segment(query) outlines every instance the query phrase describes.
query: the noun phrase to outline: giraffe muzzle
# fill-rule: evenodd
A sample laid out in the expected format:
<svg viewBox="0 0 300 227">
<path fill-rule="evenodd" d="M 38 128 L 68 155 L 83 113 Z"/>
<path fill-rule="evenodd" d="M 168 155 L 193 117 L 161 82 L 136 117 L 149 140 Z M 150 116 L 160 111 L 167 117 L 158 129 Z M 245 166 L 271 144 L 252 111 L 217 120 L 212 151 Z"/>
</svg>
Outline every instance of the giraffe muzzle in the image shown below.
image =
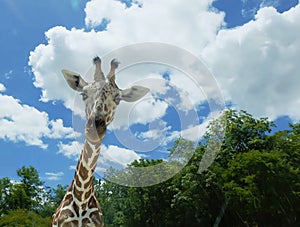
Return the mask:
<svg viewBox="0 0 300 227">
<path fill-rule="evenodd" d="M 93 118 L 89 118 L 86 124 L 85 130 L 86 136 L 90 141 L 95 141 L 95 142 L 102 139 L 104 136 L 106 132 L 106 124 L 105 120 L 101 117 L 97 117 Z"/>
</svg>

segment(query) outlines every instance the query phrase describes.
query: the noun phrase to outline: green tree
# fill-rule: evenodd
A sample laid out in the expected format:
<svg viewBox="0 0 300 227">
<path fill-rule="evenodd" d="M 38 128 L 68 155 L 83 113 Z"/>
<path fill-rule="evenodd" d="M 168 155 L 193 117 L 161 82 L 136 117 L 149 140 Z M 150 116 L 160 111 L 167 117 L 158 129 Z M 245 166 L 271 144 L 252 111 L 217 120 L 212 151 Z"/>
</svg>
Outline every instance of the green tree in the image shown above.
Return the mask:
<svg viewBox="0 0 300 227">
<path fill-rule="evenodd" d="M 300 190 L 299 185 L 300 179 L 299 171 L 295 171 L 291 166 L 286 163 L 283 153 L 276 151 L 258 151 L 254 150 L 247 153 L 237 155 L 235 159 L 230 162 L 229 168 L 224 171 L 223 175 L 225 182 L 223 186 L 224 193 L 229 200 L 231 208 L 238 211 L 244 223 L 249 225 L 270 226 L 286 226 L 295 224 L 297 215 L 300 211 L 300 204 L 296 192 Z"/>
<path fill-rule="evenodd" d="M 37 210 L 39 206 L 42 202 L 42 197 L 44 192 L 42 187 L 44 183 L 40 181 L 38 172 L 33 166 L 27 167 L 24 166 L 17 170 L 17 174 L 20 178 L 20 184 L 17 184 L 16 187 L 17 189 L 15 194 L 16 196 L 16 202 L 17 200 L 21 200 L 24 198 L 22 205 L 20 204 L 18 208 L 21 208 L 31 210 Z"/>
<path fill-rule="evenodd" d="M 33 226 L 46 227 L 50 226 L 51 220 L 49 217 L 45 218 L 43 218 L 34 212 L 21 209 L 17 209 L 15 210 L 11 210 L 7 213 L 9 214 L 3 215 L 0 219 L 0 227 L 31 227 Z"/>
<path fill-rule="evenodd" d="M 51 197 L 54 206 L 57 207 L 60 203 L 66 193 L 69 186 L 67 185 L 62 186 L 61 184 L 58 184 L 56 189 L 53 189 L 52 198 Z"/>
<path fill-rule="evenodd" d="M 299 185 L 299 145 L 300 137 L 298 125 L 291 126 L 291 130 L 281 131 L 271 135 L 271 128 L 275 126 L 274 123 L 269 121 L 265 118 L 255 119 L 249 114 L 244 111 L 239 112 L 230 110 L 225 113 L 225 122 L 222 118 L 222 122 L 226 124 L 226 128 L 221 148 L 216 160 L 208 170 L 203 174 L 207 175 L 206 180 L 210 185 L 215 185 L 215 190 L 219 190 L 219 197 L 224 199 L 222 203 L 226 205 L 222 217 L 219 221 L 220 225 L 231 226 L 247 225 L 254 226 L 290 226 L 299 224 L 299 194 L 300 190 Z M 221 124 L 217 119 L 213 124 Z M 213 131 L 208 131 L 208 135 Z"/>
<path fill-rule="evenodd" d="M 11 180 L 8 178 L 4 178 L 0 179 L 0 216 L 3 214 L 7 213 L 7 212 L 10 208 L 12 204 L 11 198 L 12 190 L 11 192 L 12 185 Z"/>
<path fill-rule="evenodd" d="M 223 133 L 221 139 L 222 139 L 220 152 L 222 153 L 218 155 L 218 164 L 222 165 L 223 167 L 227 167 L 228 162 L 234 158 L 236 154 L 249 151 L 250 150 L 260 150 L 265 149 L 268 145 L 267 141 L 272 128 L 276 125 L 266 118 L 262 118 L 256 119 L 250 114 L 245 111 L 227 110 L 220 118 L 215 120 L 209 125 L 208 130 L 205 136 L 205 140 L 201 141 L 205 144 L 207 140 L 208 142 L 210 137 L 216 138 L 215 135 L 219 133 L 219 129 L 222 129 Z"/>
<path fill-rule="evenodd" d="M 33 167 L 25 168 L 27 167 L 23 167 L 19 169 L 18 168 L 17 173 L 20 178 L 20 182 L 14 182 L 7 178 L 0 179 L 0 214 L 6 214 L 9 210 L 18 209 L 38 210 L 41 204 L 43 195 L 43 182 L 39 181 L 39 176 L 37 170 Z"/>
<path fill-rule="evenodd" d="M 33 198 L 29 197 L 25 190 L 24 186 L 21 184 L 14 184 L 11 189 L 11 197 L 10 199 L 11 201 L 9 209 L 13 209 L 11 210 L 18 209 L 31 209 L 35 207 L 32 207 L 32 202 Z"/>
<path fill-rule="evenodd" d="M 228 110 L 221 118 L 216 120 L 211 123 L 203 140 L 199 142 L 198 146 L 194 147 L 192 142 L 179 138 L 170 150 L 171 161 L 180 164 L 182 160 L 186 161 L 185 150 L 194 154 L 182 171 L 167 181 L 148 187 L 125 187 L 106 181 L 97 189 L 104 213 L 106 222 L 113 226 L 299 226 L 300 202 L 300 165 L 299 161 L 300 153 L 300 128 L 299 124 L 291 125 L 291 129 L 271 134 L 274 123 L 265 118 L 256 119 L 245 111 Z M 164 161 L 145 160 L 135 161 L 126 169 L 115 176 L 127 180 L 131 180 L 128 174 L 133 170 L 129 167 L 147 167 Z M 203 158 L 209 157 L 208 153 L 212 151 L 209 146 L 218 147 L 220 143 L 219 152 L 211 154 L 216 156 L 213 163 L 206 169 L 199 173 L 199 165 Z M 164 175 L 171 170 L 166 167 L 159 170 Z M 158 173 L 150 168 L 146 170 L 155 177 Z M 142 175 L 137 178 L 142 182 L 146 181 Z M 117 170 L 109 170 L 115 174 Z"/>
<path fill-rule="evenodd" d="M 63 186 L 60 184 L 58 184 L 56 188 L 49 187 L 45 187 L 45 191 L 43 194 L 43 200 L 45 201 L 41 207 L 38 212 L 42 217 L 46 217 L 50 216 L 51 217 L 54 213 L 59 205 L 65 194 L 68 188 L 68 185 Z"/>
</svg>

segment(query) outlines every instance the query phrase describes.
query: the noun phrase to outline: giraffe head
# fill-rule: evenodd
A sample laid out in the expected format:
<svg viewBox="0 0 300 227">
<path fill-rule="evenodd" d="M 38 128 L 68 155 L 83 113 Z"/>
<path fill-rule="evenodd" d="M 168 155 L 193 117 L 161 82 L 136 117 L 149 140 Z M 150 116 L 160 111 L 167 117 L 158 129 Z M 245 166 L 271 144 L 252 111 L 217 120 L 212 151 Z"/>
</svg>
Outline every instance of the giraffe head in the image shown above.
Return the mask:
<svg viewBox="0 0 300 227">
<path fill-rule="evenodd" d="M 114 58 L 111 62 L 111 66 L 110 71 L 106 77 L 104 75 L 101 69 L 101 60 L 99 57 L 95 57 L 93 61 L 95 65 L 94 80 L 89 83 L 82 78 L 80 74 L 64 69 L 62 71 L 64 77 L 70 87 L 80 93 L 85 104 L 85 110 L 87 121 L 85 129 L 86 131 L 86 137 L 91 140 L 97 140 L 97 138 L 101 138 L 105 135 L 106 127 L 112 122 L 116 108 L 121 100 L 129 102 L 133 102 L 138 100 L 148 93 L 150 89 L 140 86 L 136 86 L 123 90 L 119 89 L 115 82 L 115 71 L 119 63 Z"/>
</svg>

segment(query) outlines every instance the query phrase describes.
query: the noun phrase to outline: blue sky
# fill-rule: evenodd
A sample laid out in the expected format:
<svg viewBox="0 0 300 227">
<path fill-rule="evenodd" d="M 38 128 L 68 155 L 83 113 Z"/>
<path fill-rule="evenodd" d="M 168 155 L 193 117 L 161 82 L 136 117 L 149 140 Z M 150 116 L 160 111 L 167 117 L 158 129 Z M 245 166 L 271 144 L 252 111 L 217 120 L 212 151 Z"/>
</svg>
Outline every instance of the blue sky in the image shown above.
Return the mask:
<svg viewBox="0 0 300 227">
<path fill-rule="evenodd" d="M 88 76 L 93 70 L 91 60 L 94 55 L 103 56 L 116 49 L 131 44 L 145 42 L 161 42 L 178 46 L 201 58 L 216 80 L 226 102 L 232 103 L 234 108 L 244 109 L 258 117 L 266 116 L 276 121 L 280 129 L 287 127 L 288 122 L 298 122 L 300 118 L 300 93 L 298 87 L 300 78 L 297 67 L 300 44 L 300 8 L 297 1 L 261 0 L 226 1 L 192 0 L 178 3 L 173 1 L 143 0 L 123 3 L 111 0 L 98 0 L 88 1 L 78 0 L 62 1 L 2 0 L 0 4 L 0 42 L 2 54 L 0 65 L 0 177 L 8 177 L 17 180 L 16 171 L 19 167 L 32 165 L 38 169 L 41 178 L 47 185 L 70 184 L 82 141 L 80 134 L 83 122 L 80 116 L 82 109 L 78 109 L 77 105 L 80 101 L 73 91 L 67 87 L 59 71 L 64 67 Z M 153 90 L 142 102 L 132 106 L 124 104 L 117 115 L 115 124 L 111 126 L 104 141 L 103 156 L 98 165 L 98 174 L 111 165 L 121 167 L 135 158 L 166 158 L 167 150 L 175 137 L 188 130 L 187 137 L 193 135 L 194 130 L 204 129 L 211 115 L 206 98 L 212 94 L 201 91 L 187 75 L 176 69 L 156 64 L 143 64 L 119 71 L 118 83 L 123 89 L 136 82 L 149 87 Z M 126 142 L 128 132 L 151 147 L 141 152 L 137 152 L 134 146 Z M 126 119 L 123 113 L 129 109 Z M 177 122 L 183 121 L 184 127 Z M 127 59 L 118 59 L 123 63 Z"/>
</svg>

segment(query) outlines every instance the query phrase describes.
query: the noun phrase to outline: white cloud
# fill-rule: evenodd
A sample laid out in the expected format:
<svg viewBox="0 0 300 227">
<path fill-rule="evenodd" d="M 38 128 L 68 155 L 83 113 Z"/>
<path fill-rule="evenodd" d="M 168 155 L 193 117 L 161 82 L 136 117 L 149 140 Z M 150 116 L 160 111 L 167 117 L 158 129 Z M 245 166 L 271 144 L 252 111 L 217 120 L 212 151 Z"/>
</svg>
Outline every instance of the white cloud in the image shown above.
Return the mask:
<svg viewBox="0 0 300 227">
<path fill-rule="evenodd" d="M 7 72 L 4 74 L 5 79 L 10 79 L 12 74 L 13 74 L 13 70 L 11 70 Z"/>
<path fill-rule="evenodd" d="M 141 7 L 136 4 L 127 9 L 120 1 L 102 0 L 93 0 L 88 2 L 85 9 L 86 15 L 85 22 L 88 27 L 96 29 L 104 17 L 110 21 L 105 31 L 74 29 L 69 30 L 63 27 L 53 27 L 46 32 L 47 44 L 40 44 L 30 55 L 29 64 L 34 72 L 35 86 L 42 88 L 42 101 L 57 100 L 63 100 L 65 106 L 78 112 L 78 105 L 74 105 L 74 91 L 68 87 L 61 74 L 60 69 L 65 68 L 81 73 L 82 75 L 91 74 L 93 70 L 91 60 L 97 53 L 100 57 L 110 51 L 122 46 L 139 42 L 154 41 L 173 44 L 188 50 L 197 55 L 201 55 L 216 77 L 226 99 L 257 116 L 267 116 L 273 119 L 282 115 L 287 115 L 299 120 L 300 112 L 299 78 L 297 63 L 300 48 L 299 37 L 300 14 L 299 5 L 282 14 L 278 13 L 274 8 L 263 8 L 258 11 L 253 21 L 236 28 L 219 30 L 223 23 L 224 13 L 209 10 L 213 0 L 191 0 L 187 2 L 168 0 L 139 1 Z M 145 124 L 164 116 L 169 105 L 168 100 L 173 100 L 177 97 L 168 97 L 164 100 L 156 99 L 155 92 L 145 97 L 141 102 L 130 104 L 121 102 L 111 128 L 126 128 L 132 122 Z M 178 88 L 181 103 L 177 103 L 181 109 L 188 109 L 201 103 L 206 98 L 195 86 L 192 81 L 186 81 L 178 74 L 170 72 L 170 83 L 175 84 Z M 144 79 L 153 77 L 157 79 L 162 79 L 161 74 L 157 71 L 137 74 L 124 73 L 125 76 L 116 77 L 120 88 L 126 88 L 132 83 L 137 82 L 146 85 Z M 170 88 L 168 84 L 160 82 L 149 86 L 161 94 L 166 94 Z M 270 1 L 264 0 L 262 6 L 269 5 Z M 104 68 L 108 69 L 108 62 L 104 62 Z M 187 100 L 191 102 L 189 106 Z"/>
<path fill-rule="evenodd" d="M 63 144 L 61 141 L 58 146 L 59 150 L 58 153 L 63 155 L 71 159 L 76 159 L 76 161 L 79 157 L 83 147 L 83 144 L 77 141 L 73 141 L 67 144 Z"/>
<path fill-rule="evenodd" d="M 0 92 L 5 92 L 6 90 L 5 86 L 4 85 L 0 83 Z"/>
<path fill-rule="evenodd" d="M 164 140 L 168 131 L 172 128 L 167 122 L 161 120 L 159 121 L 158 121 L 154 127 L 154 129 L 150 129 L 147 131 L 136 134 L 136 137 L 140 138 L 143 140 Z"/>
<path fill-rule="evenodd" d="M 177 105 L 180 110 L 189 110 L 194 108 L 200 104 L 207 99 L 203 93 L 203 92 L 202 88 L 197 85 L 193 79 L 182 73 L 177 71 L 172 71 L 170 74 L 170 83 L 179 94 L 180 101 Z"/>
<path fill-rule="evenodd" d="M 11 96 L 0 94 L 0 139 L 8 140 L 14 142 L 24 142 L 28 145 L 38 146 L 44 149 L 47 148 L 47 144 L 44 143 L 43 139 L 48 138 L 53 138 L 57 139 L 62 138 L 70 138 L 74 135 L 78 135 L 78 133 L 75 134 L 72 128 L 64 127 L 61 119 L 51 120 L 46 112 L 42 112 L 31 106 L 25 104 L 21 104 L 20 101 Z"/>
<path fill-rule="evenodd" d="M 49 138 L 57 139 L 62 138 L 66 139 L 70 139 L 78 137 L 82 134 L 79 133 L 74 131 L 73 128 L 69 127 L 64 127 L 63 124 L 63 120 L 61 119 L 57 119 L 55 120 L 51 120 L 49 124 L 49 126 L 51 129 L 51 133 L 49 134 Z"/>
<path fill-rule="evenodd" d="M 265 7 L 275 7 L 279 6 L 280 2 L 280 0 L 254 0 L 256 1 L 250 0 L 252 1 L 246 0 L 242 0 L 243 5 L 242 12 L 241 12 L 243 17 L 247 17 L 254 18 L 258 10 Z"/>
<path fill-rule="evenodd" d="M 201 124 L 194 125 L 188 128 L 181 131 L 174 131 L 167 137 L 166 141 L 169 142 L 174 140 L 180 137 L 191 141 L 198 142 L 205 133 L 209 124 L 211 119 L 210 118 L 206 118 L 204 122 L 200 123 Z"/>
<path fill-rule="evenodd" d="M 239 107 L 252 113 L 256 116 L 267 116 L 273 119 L 286 114 L 296 120 L 300 120 L 300 93 L 299 86 L 300 82 L 299 69 L 300 37 L 300 5 L 297 6 L 281 14 L 277 12 L 274 8 L 270 7 L 259 10 L 254 20 L 240 27 L 229 30 L 224 29 L 218 33 L 215 42 L 210 43 L 203 53 L 204 58 L 212 69 L 227 99 L 231 101 Z"/>
<path fill-rule="evenodd" d="M 144 1 L 137 1 L 143 5 L 140 7 L 136 4 L 129 8 L 125 8 L 125 5 L 118 1 L 104 0 L 92 0 L 86 4 L 86 18 L 85 20 L 87 25 L 96 25 L 102 22 L 102 19 L 105 18 L 110 20 L 107 31 L 103 33 L 104 40 L 110 40 L 109 44 L 114 42 L 120 45 L 127 45 L 136 42 L 156 41 L 161 42 L 171 43 L 193 51 L 202 48 L 205 44 L 213 39 L 216 31 L 223 21 L 224 14 L 207 11 L 213 0 L 190 0 L 187 2 L 168 0 L 162 1 L 158 0 Z"/>
<path fill-rule="evenodd" d="M 56 172 L 58 173 L 51 172 L 47 172 L 45 173 L 47 180 L 52 181 L 57 181 L 61 179 L 61 177 L 65 174 L 62 172 Z"/>
<path fill-rule="evenodd" d="M 113 145 L 106 146 L 102 143 L 96 171 L 99 174 L 103 176 L 104 172 L 111 167 L 116 168 L 123 168 L 135 160 L 137 160 L 141 158 L 141 156 L 132 150 L 120 147 Z M 66 144 L 60 143 L 59 146 L 59 153 L 71 159 L 77 160 L 79 157 L 83 147 L 83 144 L 78 142 L 79 141 L 73 141 L 73 142 Z M 76 169 L 76 166 L 73 165 L 69 167 L 72 170 Z"/>
<path fill-rule="evenodd" d="M 110 145 L 107 147 L 104 145 L 102 145 L 100 154 L 99 159 L 98 166 L 100 167 L 106 164 L 110 164 L 113 163 L 116 165 L 121 165 L 119 166 L 124 167 L 126 166 L 135 160 L 140 158 L 142 157 L 135 152 L 131 150 L 125 148 L 117 147 L 119 146 Z"/>
<path fill-rule="evenodd" d="M 61 74 L 60 69 L 65 68 L 81 73 L 83 75 L 92 68 L 91 59 L 97 54 L 100 56 L 112 50 L 122 46 L 139 42 L 154 41 L 163 42 L 173 44 L 197 53 L 209 42 L 213 40 L 216 32 L 223 22 L 224 14 L 208 11 L 210 5 L 213 0 L 190 0 L 188 4 L 173 0 L 163 1 L 155 0 L 142 2 L 142 8 L 135 4 L 130 8 L 126 8 L 124 4 L 119 1 L 105 0 L 92 0 L 86 4 L 86 22 L 87 26 L 96 26 L 105 18 L 110 20 L 107 30 L 98 32 L 94 30 L 86 31 L 73 28 L 69 30 L 61 26 L 52 28 L 45 33 L 48 43 L 39 45 L 30 54 L 29 64 L 32 68 L 35 79 L 34 85 L 42 89 L 41 101 L 58 100 L 63 100 L 66 107 L 71 109 L 76 110 L 74 103 L 74 92 L 68 87 Z M 120 79 L 118 83 L 120 87 L 125 88 L 130 84 L 138 80 L 144 79 L 142 76 L 153 77 L 149 74 L 145 74 L 138 78 L 134 74 L 124 80 Z M 144 108 L 141 108 L 143 117 L 150 116 L 150 119 L 139 119 L 139 122 L 146 122 L 162 116 L 144 115 Z M 163 103 L 159 102 L 154 104 L 155 107 L 160 107 L 164 110 Z M 104 63 L 103 68 L 107 67 L 108 63 Z M 149 107 L 149 103 L 145 102 L 146 108 Z M 162 86 L 156 88 L 166 89 Z"/>
<path fill-rule="evenodd" d="M 37 87 L 42 88 L 42 93 L 41 100 L 45 102 L 51 100 L 63 100 L 67 108 L 73 109 L 74 103 L 74 91 L 68 87 L 67 83 L 64 80 L 61 71 L 62 68 L 71 69 L 84 75 L 89 67 L 91 66 L 91 60 L 97 53 L 94 51 L 89 50 L 85 51 L 79 48 L 76 48 L 77 44 L 79 46 L 78 42 L 84 42 L 85 31 L 73 29 L 70 31 L 63 27 L 54 27 L 45 33 L 48 40 L 48 45 L 41 44 L 30 54 L 29 63 L 32 67 L 32 70 L 34 74 L 34 85 Z M 86 40 L 85 43 L 100 43 L 95 40 Z M 93 39 L 93 35 L 89 34 L 89 38 Z M 83 47 L 87 49 L 87 46 Z"/>
<path fill-rule="evenodd" d="M 133 85 L 134 84 L 138 84 L 149 88 L 152 94 L 165 94 L 169 88 L 165 79 L 164 80 L 162 75 L 164 74 L 164 73 L 169 71 L 169 67 L 164 65 L 148 63 L 146 64 L 136 64 L 122 70 L 117 73 L 116 80 L 117 84 L 118 84 L 122 85 L 121 89 L 124 89 L 129 87 Z M 121 64 L 122 66 L 122 61 Z"/>
<path fill-rule="evenodd" d="M 153 96 L 148 96 L 148 97 L 134 103 L 121 102 L 115 114 L 115 119 L 109 127 L 109 129 L 127 129 L 131 124 L 136 123 L 146 124 L 155 120 L 159 119 L 165 115 L 169 104 L 164 101 L 160 100 L 156 100 Z"/>
<path fill-rule="evenodd" d="M 101 176 L 104 176 L 104 173 L 110 168 L 118 169 L 122 169 L 124 168 L 135 160 L 139 160 L 142 156 L 138 154 L 132 150 L 112 145 L 108 146 L 102 145 L 101 147 L 101 151 L 99 157 L 95 173 Z"/>
<path fill-rule="evenodd" d="M 115 165 L 119 165 L 123 167 L 130 163 L 134 160 L 140 158 L 140 156 L 132 150 L 112 145 L 106 146 L 103 143 L 101 146 L 100 154 L 98 159 L 98 163 L 103 167 L 103 166 L 107 166 L 111 164 Z M 81 152 L 83 147 L 83 144 L 77 141 L 73 141 L 67 144 L 60 143 L 59 146 L 59 153 L 69 158 L 77 160 L 80 155 Z"/>
</svg>

